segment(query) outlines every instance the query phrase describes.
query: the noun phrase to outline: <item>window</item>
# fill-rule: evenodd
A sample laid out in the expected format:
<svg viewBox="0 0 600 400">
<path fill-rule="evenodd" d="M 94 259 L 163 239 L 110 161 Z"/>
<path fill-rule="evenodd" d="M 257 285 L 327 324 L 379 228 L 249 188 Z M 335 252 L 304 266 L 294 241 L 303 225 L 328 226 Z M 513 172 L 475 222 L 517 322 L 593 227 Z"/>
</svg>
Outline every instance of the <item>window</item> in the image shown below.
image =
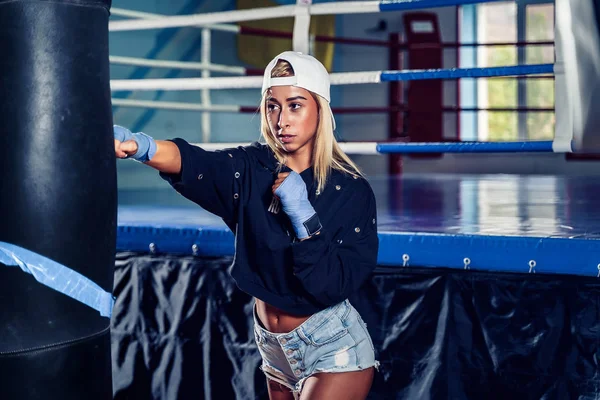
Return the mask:
<svg viewBox="0 0 600 400">
<path fill-rule="evenodd" d="M 526 6 L 526 41 L 541 41 L 554 41 L 554 4 L 531 4 Z M 554 108 L 554 80 L 546 78 L 524 80 L 526 87 L 526 106 L 534 108 Z M 554 112 L 530 112 L 525 115 L 528 137 L 532 140 L 551 140 L 554 136 Z M 554 46 L 550 45 L 526 47 L 526 63 L 535 64 L 554 63 Z"/>
<path fill-rule="evenodd" d="M 516 17 L 517 11 L 516 2 L 501 2 L 478 5 L 478 22 L 476 43 L 513 43 L 517 41 L 517 22 Z M 478 107 L 486 109 L 491 108 L 507 108 L 514 109 L 518 105 L 517 92 L 517 78 L 495 78 L 493 79 L 479 79 L 477 83 L 478 93 Z M 518 124 L 516 112 L 482 111 L 478 115 L 479 140 L 504 141 L 517 139 Z M 509 45 L 479 46 L 477 53 L 478 67 L 493 67 L 517 64 L 517 47 Z"/>
<path fill-rule="evenodd" d="M 494 141 L 529 140 L 551 140 L 554 136 L 554 82 L 551 76 L 541 77 L 534 76 L 525 78 L 508 77 L 480 79 L 471 84 L 461 84 L 461 107 L 475 106 L 483 111 L 461 115 L 461 139 L 466 140 Z M 554 63 L 554 44 L 518 46 L 504 44 L 519 42 L 554 42 L 554 4 L 544 0 L 519 0 L 462 6 L 461 31 L 461 40 L 465 43 L 472 42 L 491 44 L 490 46 L 479 46 L 476 51 L 461 57 L 461 67 L 487 67 Z"/>
</svg>

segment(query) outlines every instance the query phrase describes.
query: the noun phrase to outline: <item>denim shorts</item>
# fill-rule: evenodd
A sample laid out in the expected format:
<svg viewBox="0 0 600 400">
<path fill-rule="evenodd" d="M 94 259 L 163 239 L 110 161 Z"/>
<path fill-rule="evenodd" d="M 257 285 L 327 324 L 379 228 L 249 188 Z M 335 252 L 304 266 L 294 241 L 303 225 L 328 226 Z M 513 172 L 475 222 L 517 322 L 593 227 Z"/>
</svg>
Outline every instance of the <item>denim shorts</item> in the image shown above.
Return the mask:
<svg viewBox="0 0 600 400">
<path fill-rule="evenodd" d="M 371 367 L 379 368 L 379 364 L 375 357 L 373 342 L 361 317 L 350 301 L 346 300 L 338 304 L 327 308 L 313 315 L 291 332 L 274 334 L 263 328 L 254 308 L 254 327 L 255 339 L 262 358 L 261 369 L 268 378 L 289 388 L 297 399 L 306 379 L 315 373 L 324 372 L 334 373 L 365 370 Z"/>
</svg>

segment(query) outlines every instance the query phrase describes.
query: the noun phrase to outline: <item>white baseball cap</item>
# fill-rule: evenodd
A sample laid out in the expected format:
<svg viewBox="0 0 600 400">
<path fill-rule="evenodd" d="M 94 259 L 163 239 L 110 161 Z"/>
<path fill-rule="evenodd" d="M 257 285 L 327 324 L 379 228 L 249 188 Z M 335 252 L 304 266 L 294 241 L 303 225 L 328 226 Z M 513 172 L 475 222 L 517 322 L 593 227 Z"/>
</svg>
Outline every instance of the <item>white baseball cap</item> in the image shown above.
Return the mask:
<svg viewBox="0 0 600 400">
<path fill-rule="evenodd" d="M 321 62 L 312 56 L 292 51 L 285 51 L 277 56 L 269 63 L 265 69 L 261 94 L 265 93 L 268 88 L 275 86 L 294 86 L 306 89 L 320 96 L 330 103 L 330 80 L 328 72 Z M 271 77 L 272 70 L 280 59 L 288 62 L 294 71 L 294 76 L 284 77 Z M 334 117 L 330 107 L 331 116 L 334 130 L 336 126 Z"/>
</svg>

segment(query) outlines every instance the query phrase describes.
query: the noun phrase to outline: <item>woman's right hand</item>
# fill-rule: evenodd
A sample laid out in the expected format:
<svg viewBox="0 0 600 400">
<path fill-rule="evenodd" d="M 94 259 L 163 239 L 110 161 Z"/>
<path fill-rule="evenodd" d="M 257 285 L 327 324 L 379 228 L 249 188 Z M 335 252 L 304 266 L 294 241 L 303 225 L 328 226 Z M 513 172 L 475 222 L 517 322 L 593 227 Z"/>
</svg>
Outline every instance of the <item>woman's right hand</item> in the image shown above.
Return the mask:
<svg viewBox="0 0 600 400">
<path fill-rule="evenodd" d="M 135 140 L 130 139 L 123 142 L 114 138 L 115 154 L 117 158 L 127 158 L 134 155 L 138 151 L 138 146 Z"/>
<path fill-rule="evenodd" d="M 116 157 L 121 158 L 132 158 L 138 161 L 147 162 L 152 159 L 157 149 L 157 145 L 153 138 L 141 132 L 133 133 L 128 129 L 118 125 L 114 125 L 113 127 L 115 150 Z"/>
<path fill-rule="evenodd" d="M 113 126 L 114 136 L 115 154 L 117 158 L 130 158 L 141 162 L 159 171 L 172 174 L 176 174 L 180 173 L 182 168 L 181 155 L 178 146 L 174 143 L 170 141 L 155 140 L 151 137 L 142 132 L 133 133 L 126 128 L 116 125 Z"/>
</svg>

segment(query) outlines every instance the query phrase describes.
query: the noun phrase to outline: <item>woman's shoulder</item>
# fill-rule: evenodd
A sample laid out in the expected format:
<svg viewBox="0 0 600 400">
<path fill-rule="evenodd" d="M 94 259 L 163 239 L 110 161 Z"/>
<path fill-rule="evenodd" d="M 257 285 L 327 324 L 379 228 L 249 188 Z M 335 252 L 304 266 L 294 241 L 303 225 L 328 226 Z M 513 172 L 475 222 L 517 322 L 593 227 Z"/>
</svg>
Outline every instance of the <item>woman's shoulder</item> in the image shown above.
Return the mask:
<svg viewBox="0 0 600 400">
<path fill-rule="evenodd" d="M 272 151 L 269 146 L 263 143 L 256 141 L 245 145 L 241 145 L 234 149 L 241 155 L 244 155 L 250 163 L 252 165 L 261 165 L 270 169 L 275 168 L 276 164 L 276 160 Z"/>
<path fill-rule="evenodd" d="M 247 146 L 246 150 L 249 154 L 255 163 L 256 163 L 262 167 L 270 170 L 274 170 L 277 166 L 277 161 L 274 154 L 272 149 L 266 144 L 256 141 Z"/>
<path fill-rule="evenodd" d="M 242 147 L 245 149 L 256 150 L 264 150 L 269 147 L 264 143 L 262 143 L 258 141 L 252 141 L 254 142 L 250 142 Z"/>
<path fill-rule="evenodd" d="M 370 183 L 365 174 L 351 173 L 333 168 L 330 182 L 334 185 L 339 185 L 351 191 L 355 194 L 367 198 L 374 197 L 374 193 Z"/>
<path fill-rule="evenodd" d="M 248 153 L 249 155 L 260 158 L 267 158 L 272 157 L 272 152 L 268 145 L 257 141 L 255 141 L 243 146 L 240 146 L 239 149 L 244 151 Z"/>
</svg>

